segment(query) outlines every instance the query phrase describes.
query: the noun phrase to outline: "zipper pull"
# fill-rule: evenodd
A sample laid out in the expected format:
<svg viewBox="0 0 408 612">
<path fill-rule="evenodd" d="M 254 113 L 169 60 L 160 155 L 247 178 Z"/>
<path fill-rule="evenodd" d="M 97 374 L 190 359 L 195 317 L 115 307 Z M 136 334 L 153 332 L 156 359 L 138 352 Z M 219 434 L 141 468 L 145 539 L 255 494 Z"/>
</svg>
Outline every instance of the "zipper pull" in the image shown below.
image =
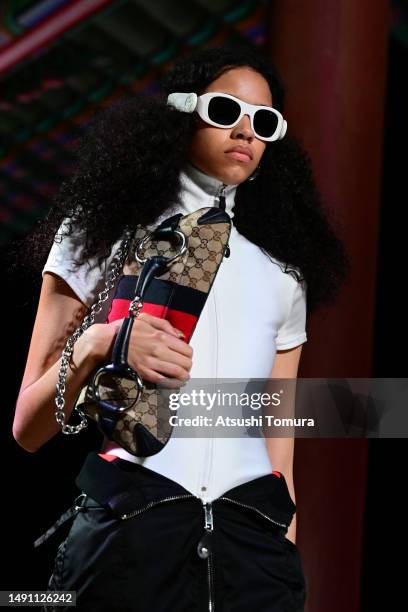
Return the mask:
<svg viewBox="0 0 408 612">
<path fill-rule="evenodd" d="M 212 531 L 213 529 L 213 521 L 212 506 L 211 502 L 207 502 L 204 504 L 205 518 L 205 529 L 208 530 Z"/>
<path fill-rule="evenodd" d="M 212 506 L 211 502 L 203 502 L 204 510 L 204 518 L 205 528 L 204 533 L 201 538 L 197 546 L 197 552 L 199 557 L 203 559 L 208 558 L 211 553 L 211 539 L 213 528 L 213 521 Z"/>
<path fill-rule="evenodd" d="M 222 183 L 219 189 L 218 189 L 216 197 L 218 197 L 219 203 L 219 208 L 220 208 L 225 211 L 226 209 L 226 202 L 224 192 L 226 185 L 227 184 Z M 230 248 L 228 242 L 227 244 L 224 251 L 224 257 L 229 257 L 230 255 Z"/>
<path fill-rule="evenodd" d="M 226 209 L 226 202 L 224 192 L 226 185 L 227 184 L 222 183 L 217 192 L 216 197 L 217 199 L 218 197 L 219 202 L 218 207 L 225 211 Z"/>
</svg>

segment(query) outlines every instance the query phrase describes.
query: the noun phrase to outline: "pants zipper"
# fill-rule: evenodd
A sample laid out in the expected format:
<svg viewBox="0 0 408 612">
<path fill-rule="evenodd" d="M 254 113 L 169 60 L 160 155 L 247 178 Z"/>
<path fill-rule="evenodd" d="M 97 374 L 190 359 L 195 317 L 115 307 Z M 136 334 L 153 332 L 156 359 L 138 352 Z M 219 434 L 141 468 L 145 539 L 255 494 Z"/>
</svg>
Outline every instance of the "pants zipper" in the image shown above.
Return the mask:
<svg viewBox="0 0 408 612">
<path fill-rule="evenodd" d="M 184 495 L 173 496 L 149 502 L 146 506 L 135 511 L 121 515 L 121 520 L 126 520 L 136 516 L 159 504 L 178 499 L 189 499 L 193 498 L 200 499 L 204 509 L 204 532 L 197 546 L 197 551 L 200 558 L 207 560 L 207 573 L 208 595 L 208 612 L 214 612 L 214 595 L 213 572 L 213 562 L 211 546 L 211 540 L 213 529 L 213 514 L 211 502 L 206 502 L 202 499 L 192 494 L 182 494 Z"/>
<path fill-rule="evenodd" d="M 184 494 L 182 495 L 172 496 L 158 500 L 154 500 L 150 502 L 144 507 L 132 512 L 121 515 L 120 519 L 126 520 L 138 515 L 147 510 L 155 506 L 169 501 L 173 501 L 177 499 L 187 499 L 192 498 L 201 499 L 196 496 L 192 494 Z"/>
<path fill-rule="evenodd" d="M 204 511 L 204 532 L 197 546 L 197 550 L 199 557 L 207 561 L 207 574 L 208 596 L 208 612 L 214 612 L 214 590 L 213 567 L 212 539 L 214 523 L 213 522 L 213 512 L 212 503 L 202 500 Z"/>
<path fill-rule="evenodd" d="M 224 496 L 222 496 L 216 499 L 226 501 L 240 506 L 243 507 L 250 509 L 256 512 L 271 522 L 272 522 L 283 528 L 287 529 L 288 525 L 284 523 L 277 521 L 264 513 L 257 508 L 255 507 Z"/>
<path fill-rule="evenodd" d="M 158 500 L 151 501 L 144 507 L 132 512 L 124 514 L 120 517 L 123 521 L 138 515 L 159 504 L 180 499 L 190 499 L 192 498 L 199 499 L 203 505 L 204 513 L 204 532 L 197 546 L 197 552 L 199 557 L 207 561 L 208 610 L 208 612 L 215 612 L 214 601 L 214 582 L 213 559 L 212 542 L 214 526 L 213 507 L 213 503 L 207 501 L 192 494 L 182 494 L 184 495 L 171 496 Z M 286 529 L 289 527 L 286 524 L 278 521 L 267 515 L 255 507 L 222 495 L 214 501 L 225 501 L 254 511 L 275 524 Z"/>
</svg>

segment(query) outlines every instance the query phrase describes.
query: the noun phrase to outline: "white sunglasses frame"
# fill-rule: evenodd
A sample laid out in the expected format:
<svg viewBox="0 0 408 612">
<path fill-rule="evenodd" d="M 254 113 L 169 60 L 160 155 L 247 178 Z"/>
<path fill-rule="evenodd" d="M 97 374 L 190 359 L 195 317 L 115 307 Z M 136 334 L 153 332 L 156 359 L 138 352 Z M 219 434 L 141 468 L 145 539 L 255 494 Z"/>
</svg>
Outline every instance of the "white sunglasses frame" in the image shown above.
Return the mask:
<svg viewBox="0 0 408 612">
<path fill-rule="evenodd" d="M 271 142 L 282 139 L 285 135 L 287 130 L 287 122 L 279 111 L 270 106 L 256 105 L 247 103 L 232 95 L 221 92 L 208 92 L 199 96 L 195 92 L 187 93 L 175 92 L 168 95 L 167 104 L 172 106 L 181 111 L 191 113 L 196 111 L 203 120 L 213 126 L 227 129 L 233 127 L 238 124 L 243 115 L 247 114 L 250 119 L 252 129 L 257 138 L 267 142 Z M 208 107 L 211 99 L 219 96 L 234 100 L 240 105 L 241 110 L 238 119 L 229 125 L 222 125 L 212 121 L 208 115 Z M 277 116 L 278 122 L 277 127 L 274 133 L 271 137 L 263 137 L 259 135 L 254 128 L 254 116 L 257 110 L 265 109 L 272 112 Z"/>
</svg>

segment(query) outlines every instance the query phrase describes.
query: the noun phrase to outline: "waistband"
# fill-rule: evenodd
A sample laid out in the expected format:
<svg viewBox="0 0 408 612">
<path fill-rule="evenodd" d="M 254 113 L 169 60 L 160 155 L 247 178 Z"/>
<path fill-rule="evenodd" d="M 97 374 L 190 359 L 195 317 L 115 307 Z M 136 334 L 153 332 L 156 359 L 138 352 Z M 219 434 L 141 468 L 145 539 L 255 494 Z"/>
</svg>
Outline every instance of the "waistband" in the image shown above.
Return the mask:
<svg viewBox="0 0 408 612">
<path fill-rule="evenodd" d="M 235 505 L 235 509 L 250 510 L 277 524 L 286 532 L 296 511 L 296 507 L 290 495 L 284 475 L 277 470 L 230 489 L 209 503 L 194 495 L 178 483 L 142 465 L 127 461 L 119 457 L 111 456 L 106 460 L 94 451 L 89 453 L 75 481 L 76 485 L 81 491 L 70 508 L 62 514 L 56 522 L 45 533 L 34 541 L 35 549 L 46 541 L 65 523 L 74 518 L 76 514 L 94 505 L 94 501 L 112 512 L 120 520 L 139 511 L 145 510 L 165 500 L 177 503 L 182 500 L 196 500 L 202 505 L 214 508 L 224 503 Z"/>
<path fill-rule="evenodd" d="M 117 456 L 108 461 L 95 452 L 90 451 L 75 481 L 78 488 L 102 505 L 110 509 L 118 518 L 141 509 L 152 503 L 171 497 L 178 499 L 194 498 L 203 503 L 202 499 L 193 494 L 178 483 L 140 464 L 130 462 Z M 284 475 L 280 472 L 275 471 L 232 488 L 211 502 L 213 507 L 227 500 L 232 500 L 243 507 L 247 506 L 253 508 L 288 527 L 296 510 L 296 506 L 290 495 Z"/>
</svg>

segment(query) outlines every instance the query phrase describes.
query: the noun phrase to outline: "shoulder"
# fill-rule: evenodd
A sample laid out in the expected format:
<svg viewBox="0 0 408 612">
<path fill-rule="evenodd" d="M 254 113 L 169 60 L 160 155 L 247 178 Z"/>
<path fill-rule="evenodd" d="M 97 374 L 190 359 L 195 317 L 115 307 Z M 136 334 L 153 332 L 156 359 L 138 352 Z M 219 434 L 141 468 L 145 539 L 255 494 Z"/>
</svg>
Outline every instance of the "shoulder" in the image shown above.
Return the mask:
<svg viewBox="0 0 408 612">
<path fill-rule="evenodd" d="M 306 282 L 300 268 L 291 264 L 287 264 L 275 256 L 268 253 L 260 247 L 259 250 L 264 258 L 269 262 L 270 269 L 274 271 L 274 275 L 279 285 L 282 294 L 286 296 L 288 301 L 292 302 L 295 297 L 301 296 L 306 300 Z"/>
<path fill-rule="evenodd" d="M 80 263 L 85 243 L 83 230 L 73 230 L 71 234 L 66 235 L 67 219 L 64 219 L 55 236 L 45 264 L 42 270 L 42 276 L 49 271 L 63 278 L 76 294 L 81 301 L 89 308 L 97 299 L 99 292 L 103 290 L 112 263 L 117 260 L 117 252 L 124 238 L 119 239 L 113 246 L 110 255 L 99 266 L 97 256 Z"/>
<path fill-rule="evenodd" d="M 277 275 L 279 291 L 279 297 L 282 304 L 282 311 L 283 315 L 276 340 L 276 344 L 277 350 L 285 350 L 299 345 L 307 341 L 306 325 L 307 315 L 307 285 L 299 267 L 287 265 L 277 258 L 266 254 L 272 265 L 278 269 Z"/>
</svg>

